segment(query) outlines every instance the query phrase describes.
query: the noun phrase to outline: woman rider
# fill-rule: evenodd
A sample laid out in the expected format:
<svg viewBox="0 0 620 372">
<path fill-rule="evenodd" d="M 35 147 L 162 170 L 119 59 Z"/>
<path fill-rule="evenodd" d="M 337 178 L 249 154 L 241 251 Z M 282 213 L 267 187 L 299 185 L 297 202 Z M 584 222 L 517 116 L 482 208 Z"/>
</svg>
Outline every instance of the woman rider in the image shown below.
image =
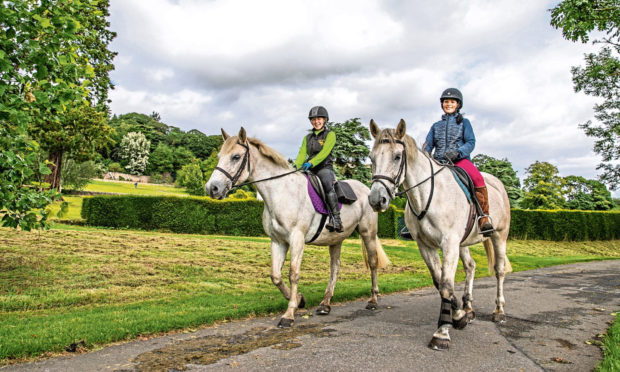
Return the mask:
<svg viewBox="0 0 620 372">
<path fill-rule="evenodd" d="M 485 236 L 490 236 L 494 229 L 488 218 L 489 211 L 488 194 L 484 179 L 470 159 L 470 154 L 475 146 L 475 137 L 470 121 L 460 114 L 460 110 L 463 106 L 463 95 L 457 88 L 447 88 L 440 97 L 441 106 L 444 113 L 441 120 L 433 124 L 426 138 L 424 149 L 429 155 L 435 149 L 433 157 L 441 162 L 450 162 L 466 171 L 474 183 L 476 196 L 484 215 L 479 219 L 480 232 Z"/>
<path fill-rule="evenodd" d="M 338 199 L 334 187 L 336 180 L 333 168 L 333 161 L 331 153 L 336 141 L 336 137 L 335 133 L 326 128 L 325 125 L 329 119 L 327 110 L 322 106 L 316 106 L 311 108 L 308 117 L 313 127 L 308 135 L 304 137 L 295 162 L 296 168 L 305 171 L 311 169 L 319 178 L 326 194 L 327 204 L 331 217 L 331 222 L 326 225 L 328 230 L 333 231 L 342 232 L 343 230 L 338 204 Z"/>
</svg>

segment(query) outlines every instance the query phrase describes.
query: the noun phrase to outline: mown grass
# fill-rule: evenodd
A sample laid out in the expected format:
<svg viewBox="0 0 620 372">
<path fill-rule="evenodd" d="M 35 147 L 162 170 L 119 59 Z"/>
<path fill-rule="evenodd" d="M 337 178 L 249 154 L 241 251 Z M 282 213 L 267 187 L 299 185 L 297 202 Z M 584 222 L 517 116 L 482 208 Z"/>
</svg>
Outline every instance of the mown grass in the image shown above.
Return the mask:
<svg viewBox="0 0 620 372">
<path fill-rule="evenodd" d="M 614 323 L 608 330 L 603 343 L 604 356 L 604 360 L 597 366 L 596 371 L 599 372 L 615 372 L 620 371 L 620 312 L 618 312 Z"/>
<path fill-rule="evenodd" d="M 26 233 L 0 228 L 0 364 L 50 352 L 61 352 L 71 343 L 84 340 L 87 348 L 145 335 L 198 326 L 228 319 L 282 312 L 288 303 L 272 284 L 269 276 L 271 263 L 269 238 L 254 238 L 172 234 L 140 231 L 124 231 L 64 226 L 60 229 Z M 509 255 L 515 271 L 571 262 L 620 258 L 619 241 L 565 242 L 513 241 L 508 242 Z M 414 242 L 384 239 L 382 243 L 393 264 L 379 274 L 379 284 L 382 294 L 432 285 L 430 276 Z M 345 240 L 341 257 L 342 264 L 334 302 L 369 296 L 370 290 L 369 274 L 362 261 L 359 239 Z M 329 256 L 326 247 L 306 246 L 302 267 L 300 289 L 311 307 L 321 302 L 329 274 Z M 478 245 L 470 249 L 477 263 L 477 277 L 488 276 L 483 246 Z M 460 266 L 456 279 L 463 280 L 465 274 Z M 288 278 L 287 262 L 282 276 Z"/>
</svg>

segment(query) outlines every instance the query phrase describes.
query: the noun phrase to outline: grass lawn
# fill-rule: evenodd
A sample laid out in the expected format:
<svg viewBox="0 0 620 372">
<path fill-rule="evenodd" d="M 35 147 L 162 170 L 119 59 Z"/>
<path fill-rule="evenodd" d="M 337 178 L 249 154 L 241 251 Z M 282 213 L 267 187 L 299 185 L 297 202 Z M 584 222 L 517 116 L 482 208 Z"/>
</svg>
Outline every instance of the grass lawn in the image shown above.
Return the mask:
<svg viewBox="0 0 620 372">
<path fill-rule="evenodd" d="M 604 359 L 597 367 L 596 372 L 609 372 L 620 371 L 620 312 L 618 312 L 614 323 L 608 330 L 604 340 Z"/>
<path fill-rule="evenodd" d="M 124 231 L 58 225 L 49 231 L 19 232 L 4 228 L 0 231 L 0 365 L 51 352 L 62 352 L 67 345 L 84 339 L 87 349 L 113 342 L 150 334 L 200 326 L 227 319 L 282 312 L 288 303 L 270 281 L 270 244 L 267 238 L 257 238 L 170 234 L 154 232 Z M 620 241 L 576 242 L 512 241 L 508 243 L 509 256 L 515 271 L 566 263 L 616 258 L 620 258 Z M 429 273 L 419 254 L 415 242 L 383 239 L 383 245 L 393 263 L 379 274 L 379 285 L 382 294 L 432 285 Z M 359 239 L 345 240 L 341 257 L 342 264 L 334 302 L 369 296 L 370 290 L 369 273 L 363 264 Z M 302 267 L 300 288 L 310 306 L 316 306 L 322 298 L 329 275 L 329 256 L 326 247 L 306 246 Z M 483 246 L 477 245 L 470 249 L 477 263 L 477 277 L 488 276 Z M 464 272 L 460 266 L 456 279 L 463 280 Z M 288 278 L 288 261 L 282 276 Z M 490 308 L 494 304 L 478 304 Z"/>
</svg>

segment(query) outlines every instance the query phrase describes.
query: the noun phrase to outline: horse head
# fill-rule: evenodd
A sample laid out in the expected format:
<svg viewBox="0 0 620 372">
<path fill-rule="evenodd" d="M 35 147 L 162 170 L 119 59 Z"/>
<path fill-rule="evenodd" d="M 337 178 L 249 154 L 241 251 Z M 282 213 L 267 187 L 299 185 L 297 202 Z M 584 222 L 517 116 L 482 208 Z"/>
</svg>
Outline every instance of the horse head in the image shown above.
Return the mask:
<svg viewBox="0 0 620 372">
<path fill-rule="evenodd" d="M 224 142 L 218 155 L 218 163 L 205 187 L 206 194 L 216 199 L 223 199 L 230 190 L 236 185 L 242 183 L 249 177 L 250 171 L 250 154 L 248 137 L 245 130 L 242 126 L 237 136 L 231 136 L 222 129 L 222 135 Z"/>
<path fill-rule="evenodd" d="M 391 200 L 395 197 L 395 193 L 399 186 L 404 182 L 407 163 L 407 144 L 410 140 L 406 135 L 406 125 L 405 120 L 401 119 L 396 129 L 380 129 L 376 123 L 371 118 L 370 125 L 370 132 L 375 140 L 370 156 L 372 164 L 372 180 L 371 191 L 369 195 L 369 203 L 375 211 L 385 211 L 388 207 Z"/>
</svg>

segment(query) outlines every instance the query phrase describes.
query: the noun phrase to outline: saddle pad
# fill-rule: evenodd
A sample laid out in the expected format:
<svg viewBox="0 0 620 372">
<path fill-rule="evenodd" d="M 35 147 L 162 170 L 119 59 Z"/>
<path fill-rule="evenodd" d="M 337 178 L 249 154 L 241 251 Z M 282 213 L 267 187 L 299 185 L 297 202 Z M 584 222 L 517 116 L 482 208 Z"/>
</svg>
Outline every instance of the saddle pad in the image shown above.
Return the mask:
<svg viewBox="0 0 620 372">
<path fill-rule="evenodd" d="M 327 208 L 324 202 L 319 195 L 312 185 L 310 178 L 307 173 L 305 175 L 308 181 L 308 194 L 311 200 L 316 212 L 327 215 L 329 213 Z M 342 203 L 339 203 L 339 209 L 343 208 L 342 207 Z"/>
<path fill-rule="evenodd" d="M 466 185 L 461 178 L 463 176 L 455 168 L 462 169 L 457 167 L 451 167 L 450 169 L 457 183 L 461 188 L 470 203 L 472 202 L 472 194 L 470 190 L 466 187 Z M 463 173 L 468 177 L 469 177 L 465 172 L 463 169 L 462 173 Z"/>
</svg>

